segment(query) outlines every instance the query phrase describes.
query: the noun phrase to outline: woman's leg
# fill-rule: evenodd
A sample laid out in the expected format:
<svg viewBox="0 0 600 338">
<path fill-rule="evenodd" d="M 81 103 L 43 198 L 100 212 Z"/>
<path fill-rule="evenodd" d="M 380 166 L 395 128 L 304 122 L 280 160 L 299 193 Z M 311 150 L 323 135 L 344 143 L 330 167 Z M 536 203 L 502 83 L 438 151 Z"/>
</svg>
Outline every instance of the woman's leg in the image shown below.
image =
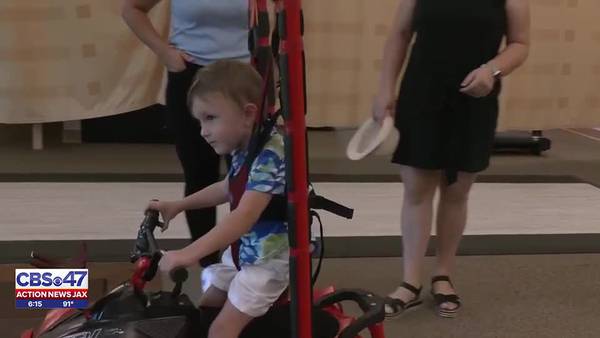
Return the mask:
<svg viewBox="0 0 600 338">
<path fill-rule="evenodd" d="M 187 106 L 187 93 L 196 72 L 199 67 L 188 63 L 188 68 L 181 73 L 169 73 L 168 83 L 166 93 L 167 115 L 167 124 L 174 140 L 177 154 L 183 169 L 185 181 L 185 197 L 197 191 L 218 181 L 219 177 L 219 157 L 212 148 L 201 136 L 199 122 L 193 118 Z M 192 241 L 207 233 L 216 224 L 216 207 L 199 210 L 189 210 L 185 213 Z M 219 253 L 215 253 L 202 259 L 200 264 L 204 267 L 219 261 Z"/>
<path fill-rule="evenodd" d="M 433 198 L 439 182 L 439 171 L 435 170 L 427 170 L 406 166 L 401 166 L 400 172 L 404 186 L 404 197 L 402 209 L 401 220 L 403 248 L 403 275 L 404 281 L 418 288 L 421 286 L 423 265 L 428 242 L 431 232 L 431 228 L 433 209 Z M 405 288 L 399 287 L 392 297 L 407 301 L 414 298 L 414 294 Z"/>
<path fill-rule="evenodd" d="M 437 214 L 436 230 L 437 238 L 437 262 L 435 270 L 435 275 L 444 275 L 451 276 L 454 271 L 456 258 L 456 253 L 466 225 L 468 200 L 470 190 L 476 178 L 476 174 L 463 172 L 459 172 L 457 181 L 451 185 L 448 185 L 444 174 L 440 188 L 440 196 Z M 434 284 L 434 292 L 444 294 L 454 294 L 455 291 L 449 282 L 441 281 Z M 449 310 L 457 306 L 451 303 L 443 303 L 442 307 Z"/>
</svg>

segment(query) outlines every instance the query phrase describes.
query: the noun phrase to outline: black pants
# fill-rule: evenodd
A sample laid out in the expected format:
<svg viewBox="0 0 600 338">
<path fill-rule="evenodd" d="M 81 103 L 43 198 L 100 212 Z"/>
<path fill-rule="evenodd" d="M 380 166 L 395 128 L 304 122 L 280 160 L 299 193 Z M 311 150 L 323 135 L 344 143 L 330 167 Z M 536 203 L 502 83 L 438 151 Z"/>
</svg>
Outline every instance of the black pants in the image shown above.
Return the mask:
<svg viewBox="0 0 600 338">
<path fill-rule="evenodd" d="M 166 93 L 167 117 L 167 125 L 175 143 L 177 154 L 183 169 L 185 180 L 185 196 L 190 195 L 218 181 L 219 177 L 219 157 L 212 148 L 201 136 L 200 124 L 191 114 L 187 106 L 187 94 L 193 78 L 200 66 L 188 63 L 185 71 L 174 73 L 169 72 Z M 185 213 L 192 241 L 196 240 L 213 228 L 216 222 L 216 207 L 197 210 L 189 210 Z M 215 252 L 200 261 L 201 266 L 205 267 L 219 261 L 219 253 Z"/>
</svg>

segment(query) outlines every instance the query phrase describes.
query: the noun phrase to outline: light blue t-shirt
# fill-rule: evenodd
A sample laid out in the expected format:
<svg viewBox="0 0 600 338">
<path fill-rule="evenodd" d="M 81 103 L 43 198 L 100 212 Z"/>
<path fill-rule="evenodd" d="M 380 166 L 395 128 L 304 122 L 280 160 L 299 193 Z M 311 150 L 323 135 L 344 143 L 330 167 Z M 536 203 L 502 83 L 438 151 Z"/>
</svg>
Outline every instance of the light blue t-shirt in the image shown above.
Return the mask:
<svg viewBox="0 0 600 338">
<path fill-rule="evenodd" d="M 248 0 L 171 0 L 171 20 L 170 43 L 179 49 L 184 51 L 194 58 L 196 64 L 206 65 L 221 59 L 232 59 L 242 61 L 249 61 L 250 54 L 248 48 Z"/>
</svg>

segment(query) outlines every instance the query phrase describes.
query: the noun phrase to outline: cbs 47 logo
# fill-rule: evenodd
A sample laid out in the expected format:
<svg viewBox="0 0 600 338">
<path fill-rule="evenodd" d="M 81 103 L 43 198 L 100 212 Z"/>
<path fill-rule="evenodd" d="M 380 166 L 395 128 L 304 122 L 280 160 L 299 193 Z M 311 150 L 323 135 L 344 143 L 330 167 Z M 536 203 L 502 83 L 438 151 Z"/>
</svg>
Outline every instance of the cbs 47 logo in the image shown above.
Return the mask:
<svg viewBox="0 0 600 338">
<path fill-rule="evenodd" d="M 37 269 L 33 270 L 16 270 L 16 281 L 17 287 L 48 287 L 52 286 L 57 287 L 64 286 L 68 286 L 72 288 L 77 287 L 83 287 L 87 288 L 87 278 L 88 273 L 87 269 L 70 270 L 64 269 Z"/>
</svg>

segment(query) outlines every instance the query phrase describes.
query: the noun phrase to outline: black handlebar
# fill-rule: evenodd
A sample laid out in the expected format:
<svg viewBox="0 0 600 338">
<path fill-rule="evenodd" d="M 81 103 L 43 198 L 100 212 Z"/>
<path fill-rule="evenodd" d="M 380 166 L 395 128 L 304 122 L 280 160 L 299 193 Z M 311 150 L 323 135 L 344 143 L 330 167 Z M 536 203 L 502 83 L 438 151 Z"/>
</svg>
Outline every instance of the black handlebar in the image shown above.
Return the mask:
<svg viewBox="0 0 600 338">
<path fill-rule="evenodd" d="M 158 244 L 154 236 L 154 230 L 156 226 L 153 222 L 151 222 L 152 226 L 148 226 L 144 228 L 145 236 L 147 240 L 148 244 L 148 252 L 153 253 L 160 252 Z"/>
<path fill-rule="evenodd" d="M 144 275 L 144 279 L 148 281 L 152 280 L 156 275 L 158 268 L 158 263 L 162 257 L 162 253 L 154 236 L 154 230 L 161 225 L 159 218 L 159 212 L 155 210 L 147 210 L 144 219 L 141 224 L 140 227 L 131 257 L 131 261 L 134 262 L 141 257 L 151 257 L 151 262 L 150 266 Z M 188 271 L 184 268 L 178 268 L 170 272 L 171 280 L 176 283 L 183 283 L 188 277 Z"/>
<path fill-rule="evenodd" d="M 345 206 L 334 201 L 324 197 L 317 194 L 312 184 L 309 184 L 309 192 L 308 190 L 309 198 L 309 205 L 310 209 L 318 209 L 327 211 L 341 217 L 352 219 L 354 214 L 354 209 Z"/>
<path fill-rule="evenodd" d="M 159 212 L 154 210 L 147 210 L 144 218 L 140 226 L 134 246 L 130 259 L 132 263 L 136 261 L 142 256 L 151 257 L 159 250 L 158 246 L 153 234 L 154 230 L 159 224 Z"/>
<path fill-rule="evenodd" d="M 147 210 L 145 213 L 145 217 L 143 222 L 150 230 L 154 231 L 155 227 L 159 225 L 160 224 L 159 219 L 159 211 L 155 210 Z"/>
<path fill-rule="evenodd" d="M 355 301 L 364 313 L 362 316 L 361 316 L 339 334 L 338 338 L 355 338 L 362 330 L 366 329 L 375 324 L 380 323 L 385 319 L 385 304 L 382 298 L 370 292 L 358 289 L 348 289 L 344 290 L 339 290 L 331 294 L 325 296 L 317 301 L 315 305 L 320 308 L 323 308 L 344 301 Z"/>
<path fill-rule="evenodd" d="M 183 268 L 179 268 L 172 270 L 170 273 L 170 277 L 173 282 L 178 283 L 182 283 L 187 280 L 188 276 L 188 272 L 187 269 Z"/>
</svg>

